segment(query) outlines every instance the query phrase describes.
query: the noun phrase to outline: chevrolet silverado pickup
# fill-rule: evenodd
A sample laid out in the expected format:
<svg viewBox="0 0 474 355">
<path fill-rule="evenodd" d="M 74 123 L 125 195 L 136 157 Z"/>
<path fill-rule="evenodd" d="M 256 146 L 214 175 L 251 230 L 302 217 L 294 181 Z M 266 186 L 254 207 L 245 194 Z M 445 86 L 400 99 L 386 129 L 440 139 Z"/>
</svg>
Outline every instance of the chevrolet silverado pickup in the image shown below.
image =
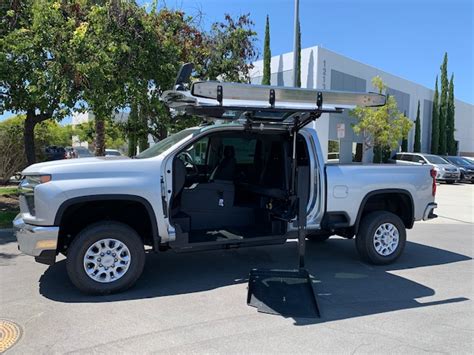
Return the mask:
<svg viewBox="0 0 474 355">
<path fill-rule="evenodd" d="M 407 229 L 411 229 L 415 221 L 435 218 L 436 171 L 429 165 L 411 166 L 370 164 L 326 165 L 316 130 L 307 125 L 324 113 L 335 114 L 355 105 L 376 106 L 386 103 L 383 95 L 368 93 L 351 93 L 212 82 L 194 82 L 187 91 L 181 84 L 162 94 L 162 100 L 174 111 L 201 116 L 208 120 L 203 125 L 183 130 L 164 139 L 132 159 L 124 157 L 98 157 L 39 163 L 28 167 L 22 172 L 20 204 L 21 212 L 14 221 L 19 249 L 42 263 L 54 264 L 59 253 L 66 256 L 66 270 L 73 284 L 85 293 L 102 294 L 121 291 L 133 285 L 142 273 L 145 263 L 146 252 L 163 252 L 169 250 L 181 252 L 285 243 L 287 239 L 295 238 L 297 229 L 295 200 L 303 201 L 305 222 L 304 233 L 309 241 L 323 241 L 333 235 L 355 239 L 356 249 L 362 259 L 373 264 L 387 264 L 396 260 L 404 249 Z"/>
</svg>

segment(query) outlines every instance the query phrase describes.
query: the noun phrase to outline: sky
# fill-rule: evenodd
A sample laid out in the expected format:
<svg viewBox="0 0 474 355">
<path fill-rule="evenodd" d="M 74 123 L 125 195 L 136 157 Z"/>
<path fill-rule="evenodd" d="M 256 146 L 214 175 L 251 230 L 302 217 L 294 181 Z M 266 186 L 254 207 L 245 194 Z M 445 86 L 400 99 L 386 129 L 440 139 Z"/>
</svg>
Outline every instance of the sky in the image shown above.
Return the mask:
<svg viewBox="0 0 474 355">
<path fill-rule="evenodd" d="M 438 74 L 444 53 L 448 53 L 448 75 L 454 72 L 455 92 L 456 98 L 474 105 L 474 80 L 473 59 L 474 53 L 473 0 L 300 0 L 300 16 L 302 48 L 318 45 L 343 55 L 430 88 L 434 87 L 435 78 Z M 223 20 L 225 12 L 235 16 L 249 12 L 259 38 L 257 45 L 262 57 L 266 14 L 270 19 L 271 52 L 273 56 L 292 51 L 293 45 L 293 22 L 294 0 L 159 0 L 158 5 L 183 10 L 190 15 L 202 14 L 201 26 L 207 30 L 213 22 Z M 153 1 L 139 0 L 140 5 L 150 6 Z M 0 120 L 11 114 L 0 115 Z"/>
</svg>

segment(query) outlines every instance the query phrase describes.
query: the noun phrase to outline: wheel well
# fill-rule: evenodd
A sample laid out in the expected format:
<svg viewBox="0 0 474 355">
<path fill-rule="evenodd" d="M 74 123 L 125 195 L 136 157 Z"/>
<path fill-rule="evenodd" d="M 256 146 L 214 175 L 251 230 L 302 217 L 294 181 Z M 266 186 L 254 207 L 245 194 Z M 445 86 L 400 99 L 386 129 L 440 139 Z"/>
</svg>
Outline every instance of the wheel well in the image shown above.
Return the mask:
<svg viewBox="0 0 474 355">
<path fill-rule="evenodd" d="M 93 223 L 106 220 L 124 223 L 134 229 L 143 240 L 144 244 L 154 246 L 155 229 L 152 223 L 156 223 L 154 218 L 142 202 L 131 200 L 99 200 L 79 202 L 71 204 L 64 208 L 58 219 L 57 224 L 60 228 L 59 233 L 59 237 L 57 250 L 64 253 L 71 242 L 82 229 Z"/>
<path fill-rule="evenodd" d="M 413 203 L 410 195 L 406 192 L 396 191 L 398 192 L 382 192 L 373 194 L 366 197 L 362 203 L 359 213 L 356 226 L 356 233 L 357 233 L 360 220 L 369 213 L 376 211 L 388 211 L 395 214 L 401 218 L 406 228 L 412 228 L 414 221 L 414 212 Z"/>
</svg>

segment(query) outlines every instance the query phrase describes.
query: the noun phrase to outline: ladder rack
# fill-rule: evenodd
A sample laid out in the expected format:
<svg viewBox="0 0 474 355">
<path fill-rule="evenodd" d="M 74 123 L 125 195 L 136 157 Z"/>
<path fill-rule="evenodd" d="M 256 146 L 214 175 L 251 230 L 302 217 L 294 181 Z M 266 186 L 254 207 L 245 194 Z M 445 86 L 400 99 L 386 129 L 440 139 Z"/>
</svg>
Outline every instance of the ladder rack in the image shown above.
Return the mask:
<svg viewBox="0 0 474 355">
<path fill-rule="evenodd" d="M 345 109 L 357 106 L 370 107 L 376 107 L 385 105 L 386 101 L 385 95 L 374 93 L 349 92 L 328 90 L 259 85 L 210 81 L 198 81 L 191 84 L 190 89 L 186 91 L 184 83 L 189 79 L 191 71 L 185 64 L 180 71 L 175 85 L 175 89 L 166 91 L 162 94 L 161 98 L 168 107 L 191 114 L 224 119 L 234 119 L 240 117 L 239 113 L 250 112 L 259 118 L 279 122 L 295 114 L 308 113 L 319 117 L 321 113 L 341 113 Z"/>
</svg>

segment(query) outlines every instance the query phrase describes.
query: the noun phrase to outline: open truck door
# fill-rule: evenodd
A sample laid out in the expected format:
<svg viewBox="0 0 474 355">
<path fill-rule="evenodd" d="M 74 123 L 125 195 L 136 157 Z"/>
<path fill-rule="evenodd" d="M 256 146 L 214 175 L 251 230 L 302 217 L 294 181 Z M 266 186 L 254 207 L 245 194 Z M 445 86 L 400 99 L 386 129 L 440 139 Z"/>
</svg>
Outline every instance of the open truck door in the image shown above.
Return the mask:
<svg viewBox="0 0 474 355">
<path fill-rule="evenodd" d="M 185 64 L 180 71 L 173 90 L 165 91 L 161 98 L 168 107 L 187 114 L 201 116 L 206 120 L 240 120 L 250 128 L 267 125 L 277 125 L 286 127 L 292 140 L 292 151 L 291 182 L 288 200 L 289 207 L 286 214 L 279 216 L 284 222 L 297 224 L 299 262 L 297 268 L 290 270 L 268 269 L 251 269 L 249 277 L 247 303 L 262 312 L 298 317 L 320 317 L 320 312 L 313 289 L 312 279 L 305 267 L 306 207 L 303 190 L 298 182 L 297 154 L 296 143 L 299 130 L 325 113 L 342 113 L 344 109 L 357 106 L 374 107 L 385 105 L 386 98 L 383 94 L 371 93 L 346 92 L 285 87 L 268 86 L 210 81 L 199 81 L 189 84 L 189 77 L 192 71 L 192 64 Z"/>
</svg>

